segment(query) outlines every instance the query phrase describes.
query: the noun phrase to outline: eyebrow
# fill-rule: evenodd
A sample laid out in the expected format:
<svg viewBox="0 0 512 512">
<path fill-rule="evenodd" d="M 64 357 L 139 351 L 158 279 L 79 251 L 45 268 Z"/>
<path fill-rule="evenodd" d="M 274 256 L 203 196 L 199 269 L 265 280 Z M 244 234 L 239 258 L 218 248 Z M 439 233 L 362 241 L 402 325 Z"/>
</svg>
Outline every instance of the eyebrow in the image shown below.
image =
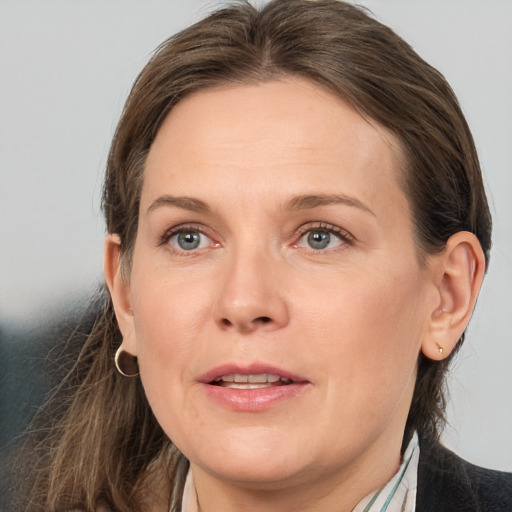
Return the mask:
<svg viewBox="0 0 512 512">
<path fill-rule="evenodd" d="M 360 209 L 375 216 L 375 213 L 366 205 L 358 199 L 349 196 L 333 194 L 315 194 L 311 195 L 301 195 L 294 198 L 286 204 L 286 209 L 293 210 L 301 210 L 312 209 L 321 206 L 327 205 L 342 204 Z"/>
<path fill-rule="evenodd" d="M 313 209 L 317 207 L 327 205 L 342 204 L 360 209 L 374 216 L 376 215 L 371 209 L 358 199 L 344 195 L 322 194 L 312 194 L 308 195 L 301 195 L 293 198 L 286 204 L 285 209 L 290 210 L 302 210 Z M 162 195 L 152 202 L 147 211 L 148 214 L 164 206 L 171 206 L 190 211 L 198 212 L 202 213 L 210 211 L 209 205 L 200 199 L 184 196 Z"/>
<path fill-rule="evenodd" d="M 164 195 L 159 197 L 151 203 L 147 210 L 148 214 L 161 207 L 166 206 L 173 206 L 182 209 L 197 212 L 206 212 L 210 210 L 209 206 L 204 202 L 198 199 L 190 197 L 178 196 Z"/>
</svg>

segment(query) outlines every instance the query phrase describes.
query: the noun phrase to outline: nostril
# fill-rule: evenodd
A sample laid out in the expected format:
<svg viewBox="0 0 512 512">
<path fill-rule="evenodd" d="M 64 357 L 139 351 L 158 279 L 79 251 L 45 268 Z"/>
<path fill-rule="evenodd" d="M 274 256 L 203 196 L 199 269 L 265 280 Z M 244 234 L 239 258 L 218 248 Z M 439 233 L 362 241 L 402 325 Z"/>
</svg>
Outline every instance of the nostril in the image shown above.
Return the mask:
<svg viewBox="0 0 512 512">
<path fill-rule="evenodd" d="M 256 317 L 252 322 L 249 322 L 253 325 L 262 324 L 267 324 L 272 322 L 271 318 L 267 316 Z M 233 322 L 226 318 L 222 318 L 221 320 L 221 324 L 225 327 L 231 327 L 235 325 Z"/>
</svg>

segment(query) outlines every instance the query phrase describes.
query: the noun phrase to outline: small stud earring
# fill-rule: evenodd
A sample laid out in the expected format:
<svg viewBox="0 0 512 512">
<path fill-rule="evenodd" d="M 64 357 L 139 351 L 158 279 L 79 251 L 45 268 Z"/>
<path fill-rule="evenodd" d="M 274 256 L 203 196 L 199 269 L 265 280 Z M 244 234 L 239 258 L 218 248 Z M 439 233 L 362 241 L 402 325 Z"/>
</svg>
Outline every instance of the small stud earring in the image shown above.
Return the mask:
<svg viewBox="0 0 512 512">
<path fill-rule="evenodd" d="M 440 344 L 436 343 L 436 345 L 438 349 L 439 354 L 442 355 L 443 355 L 444 351 L 444 349 Z"/>
</svg>

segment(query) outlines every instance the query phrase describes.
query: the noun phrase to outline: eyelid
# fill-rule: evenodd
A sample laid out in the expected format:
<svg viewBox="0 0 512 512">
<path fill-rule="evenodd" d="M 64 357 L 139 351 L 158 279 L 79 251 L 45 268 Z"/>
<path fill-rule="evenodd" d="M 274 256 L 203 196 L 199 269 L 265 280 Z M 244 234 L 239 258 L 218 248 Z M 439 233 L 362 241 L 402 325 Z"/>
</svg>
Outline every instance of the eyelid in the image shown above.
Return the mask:
<svg viewBox="0 0 512 512">
<path fill-rule="evenodd" d="M 204 226 L 200 224 L 192 223 L 184 223 L 172 227 L 166 230 L 159 236 L 158 241 L 158 246 L 162 246 L 168 244 L 171 238 L 177 234 L 184 232 L 198 232 L 202 234 L 208 238 L 212 243 L 211 245 L 215 247 L 220 246 L 220 243 L 216 242 L 213 237 L 211 232 Z M 179 253 L 188 251 L 180 251 L 172 247 L 170 248 Z M 191 253 L 200 251 L 201 249 L 193 250 L 187 252 Z"/>
<path fill-rule="evenodd" d="M 294 247 L 297 247 L 300 240 L 304 235 L 310 231 L 321 230 L 326 231 L 337 236 L 346 244 L 350 245 L 354 243 L 356 239 L 352 234 L 343 228 L 327 222 L 321 221 L 315 221 L 302 225 L 297 231 L 296 240 L 293 244 Z M 312 249 L 310 249 L 316 251 L 318 250 Z"/>
</svg>

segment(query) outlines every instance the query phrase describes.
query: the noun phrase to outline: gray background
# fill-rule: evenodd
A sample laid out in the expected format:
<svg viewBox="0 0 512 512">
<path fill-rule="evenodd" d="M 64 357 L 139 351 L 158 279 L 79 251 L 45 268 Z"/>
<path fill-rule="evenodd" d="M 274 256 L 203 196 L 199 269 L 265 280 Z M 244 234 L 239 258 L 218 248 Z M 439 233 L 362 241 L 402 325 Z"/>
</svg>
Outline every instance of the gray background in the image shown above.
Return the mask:
<svg viewBox="0 0 512 512">
<path fill-rule="evenodd" d="M 132 81 L 154 49 L 164 38 L 205 14 L 216 2 L 193 1 L 63 0 L 0 0 L 0 319 L 5 322 L 44 317 L 88 292 L 101 280 L 103 225 L 98 209 L 102 174 L 110 139 Z M 456 92 L 472 128 L 480 154 L 495 223 L 492 262 L 463 352 L 454 366 L 450 382 L 449 426 L 444 435 L 446 443 L 471 461 L 483 465 L 512 470 L 512 343 L 508 332 L 512 309 L 512 141 L 512 0 L 368 0 L 360 3 L 371 8 L 378 19 L 391 26 L 411 44 L 422 56 L 445 74 Z"/>
</svg>

